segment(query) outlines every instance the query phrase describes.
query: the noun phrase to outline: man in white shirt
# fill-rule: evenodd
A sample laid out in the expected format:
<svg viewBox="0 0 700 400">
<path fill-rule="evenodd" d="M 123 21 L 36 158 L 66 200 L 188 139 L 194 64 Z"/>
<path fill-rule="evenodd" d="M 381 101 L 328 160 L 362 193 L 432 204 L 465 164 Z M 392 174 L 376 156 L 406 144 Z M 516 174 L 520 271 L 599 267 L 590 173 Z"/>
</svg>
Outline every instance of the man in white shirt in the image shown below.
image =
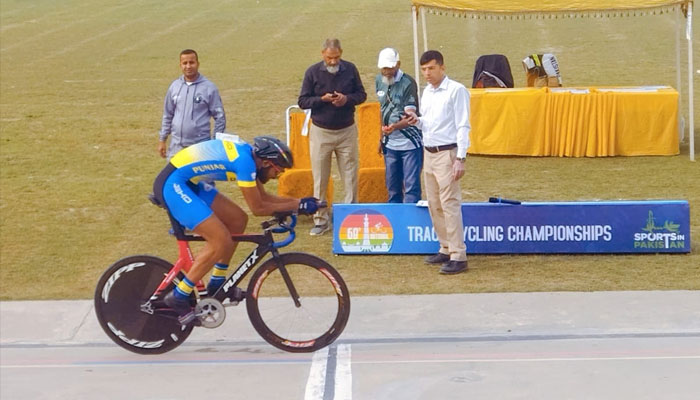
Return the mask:
<svg viewBox="0 0 700 400">
<path fill-rule="evenodd" d="M 469 115 L 469 93 L 463 85 L 446 77 L 443 56 L 439 51 L 429 50 L 421 56 L 420 62 L 422 74 L 428 83 L 421 97 L 421 117 L 409 112 L 407 117 L 408 123 L 422 129 L 424 141 L 424 180 L 430 215 L 440 243 L 440 251 L 424 260 L 429 264 L 441 264 L 440 274 L 457 274 L 467 270 L 466 246 L 464 240 L 461 206 L 461 192 L 459 180 L 465 173 L 465 162 L 470 130 Z"/>
</svg>

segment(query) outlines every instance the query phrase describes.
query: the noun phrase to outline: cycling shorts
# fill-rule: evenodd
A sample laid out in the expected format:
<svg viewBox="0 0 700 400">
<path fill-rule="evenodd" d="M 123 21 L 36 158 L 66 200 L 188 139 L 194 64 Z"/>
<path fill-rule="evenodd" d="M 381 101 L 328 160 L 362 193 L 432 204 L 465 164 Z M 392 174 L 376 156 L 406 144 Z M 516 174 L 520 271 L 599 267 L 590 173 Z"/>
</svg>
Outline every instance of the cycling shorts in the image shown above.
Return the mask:
<svg viewBox="0 0 700 400">
<path fill-rule="evenodd" d="M 191 230 L 197 226 L 212 215 L 213 211 L 211 205 L 218 192 L 214 186 L 206 182 L 193 183 L 188 180 L 184 180 L 176 174 L 168 173 L 165 174 L 161 173 L 154 184 L 154 193 L 167 207 L 172 216 L 182 225 Z M 172 172 L 173 169 L 167 167 L 162 172 Z M 159 181 L 164 180 L 161 178 L 165 178 L 165 182 L 161 186 Z"/>
</svg>

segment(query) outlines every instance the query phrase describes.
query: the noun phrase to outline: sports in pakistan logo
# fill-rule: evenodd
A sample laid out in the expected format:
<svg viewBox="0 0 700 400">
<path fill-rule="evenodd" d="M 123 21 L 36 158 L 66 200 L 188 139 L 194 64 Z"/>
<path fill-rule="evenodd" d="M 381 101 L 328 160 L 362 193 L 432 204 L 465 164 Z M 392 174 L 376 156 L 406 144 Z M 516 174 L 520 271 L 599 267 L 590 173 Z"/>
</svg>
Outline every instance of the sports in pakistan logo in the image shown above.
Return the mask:
<svg viewBox="0 0 700 400">
<path fill-rule="evenodd" d="M 370 253 L 386 253 L 390 250 L 393 240 L 393 229 L 388 219 L 382 214 L 373 210 L 365 209 L 356 211 L 349 215 L 342 221 L 338 235 L 338 238 L 342 247 L 345 252 Z"/>
<path fill-rule="evenodd" d="M 685 248 L 685 236 L 679 233 L 679 229 L 680 225 L 666 219 L 662 225 L 657 225 L 652 211 L 650 209 L 645 226 L 641 228 L 641 232 L 634 233 L 634 248 L 649 248 L 654 249 Z"/>
</svg>

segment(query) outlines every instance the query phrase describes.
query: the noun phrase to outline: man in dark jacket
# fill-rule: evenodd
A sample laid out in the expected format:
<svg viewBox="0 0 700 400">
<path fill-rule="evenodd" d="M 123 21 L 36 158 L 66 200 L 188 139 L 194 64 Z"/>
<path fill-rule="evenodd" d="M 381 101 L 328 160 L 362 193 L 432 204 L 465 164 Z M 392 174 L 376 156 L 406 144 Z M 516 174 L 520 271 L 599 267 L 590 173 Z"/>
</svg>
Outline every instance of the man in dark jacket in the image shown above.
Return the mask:
<svg viewBox="0 0 700 400">
<path fill-rule="evenodd" d="M 341 59 L 342 49 L 338 39 L 326 39 L 322 49 L 322 61 L 311 66 L 306 71 L 297 104 L 303 109 L 310 109 L 312 122 L 309 135 L 310 154 L 314 184 L 314 197 L 324 201 L 331 171 L 332 154 L 335 153 L 339 172 L 344 185 L 344 203 L 356 203 L 358 195 L 358 131 L 354 120 L 355 106 L 366 101 L 366 93 L 357 69 L 353 63 Z M 321 235 L 331 228 L 328 209 L 324 208 L 314 215 L 314 226 L 311 230 L 310 235 Z"/>
</svg>

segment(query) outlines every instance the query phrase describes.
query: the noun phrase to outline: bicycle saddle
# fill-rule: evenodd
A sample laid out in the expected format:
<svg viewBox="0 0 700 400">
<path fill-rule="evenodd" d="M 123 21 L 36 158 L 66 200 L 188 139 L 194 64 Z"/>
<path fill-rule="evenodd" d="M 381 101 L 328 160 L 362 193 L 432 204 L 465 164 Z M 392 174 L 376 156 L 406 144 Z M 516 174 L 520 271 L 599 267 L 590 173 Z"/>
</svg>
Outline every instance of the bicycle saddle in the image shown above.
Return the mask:
<svg viewBox="0 0 700 400">
<path fill-rule="evenodd" d="M 156 197 L 154 193 L 150 193 L 147 197 L 151 203 L 161 208 L 165 209 L 165 207 L 163 203 L 158 199 Z"/>
</svg>

